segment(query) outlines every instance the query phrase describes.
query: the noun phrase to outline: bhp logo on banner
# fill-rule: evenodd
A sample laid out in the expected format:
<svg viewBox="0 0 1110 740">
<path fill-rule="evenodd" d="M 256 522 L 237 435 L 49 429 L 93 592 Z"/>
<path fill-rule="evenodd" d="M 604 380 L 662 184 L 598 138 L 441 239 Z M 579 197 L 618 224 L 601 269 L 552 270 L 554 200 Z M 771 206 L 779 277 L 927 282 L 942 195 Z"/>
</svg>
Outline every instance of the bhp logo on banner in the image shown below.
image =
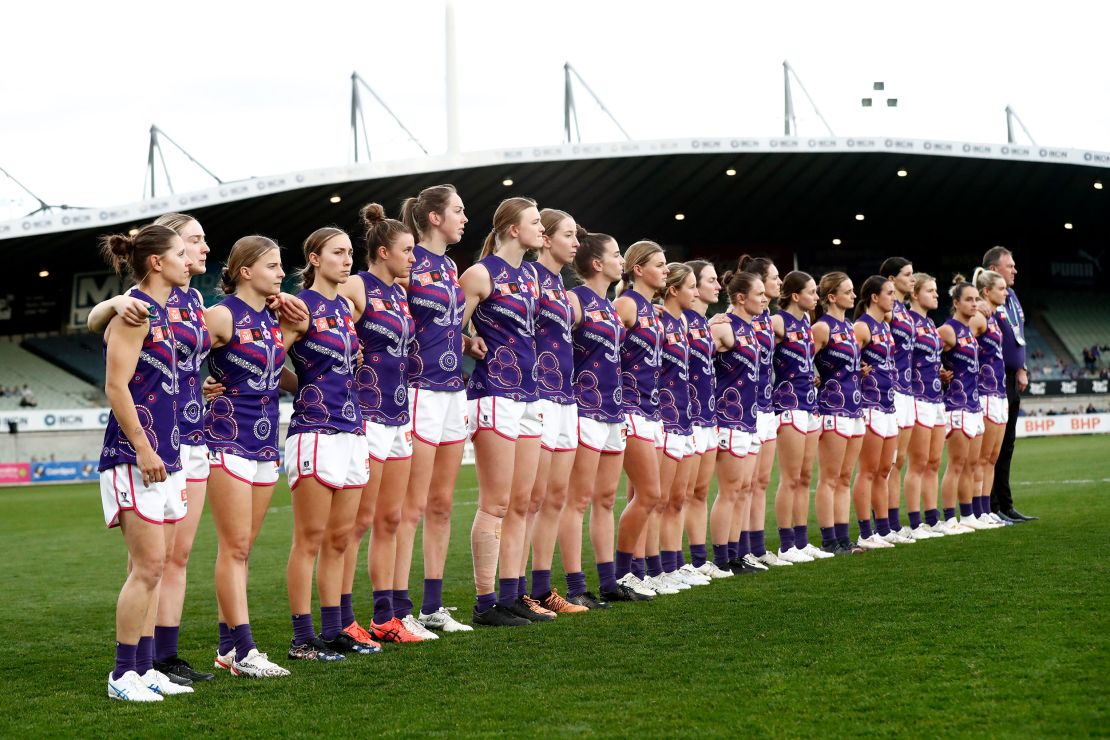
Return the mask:
<svg viewBox="0 0 1110 740">
<path fill-rule="evenodd" d="M 1035 434 L 1039 433 L 1043 434 L 1050 433 L 1055 429 L 1055 420 L 1051 418 L 1033 418 L 1031 419 L 1024 419 L 1024 429 L 1027 434 Z"/>
</svg>

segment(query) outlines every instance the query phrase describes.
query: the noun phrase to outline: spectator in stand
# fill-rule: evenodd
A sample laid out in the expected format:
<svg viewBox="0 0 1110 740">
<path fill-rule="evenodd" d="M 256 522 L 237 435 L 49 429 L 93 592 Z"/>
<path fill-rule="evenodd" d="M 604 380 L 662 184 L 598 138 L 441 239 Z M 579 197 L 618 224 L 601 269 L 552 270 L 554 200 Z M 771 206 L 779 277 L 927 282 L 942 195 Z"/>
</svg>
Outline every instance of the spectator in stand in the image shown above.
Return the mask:
<svg viewBox="0 0 1110 740">
<path fill-rule="evenodd" d="M 23 407 L 36 407 L 38 403 L 33 392 L 26 383 L 24 384 L 20 393 L 21 398 L 19 406 Z"/>
<path fill-rule="evenodd" d="M 1010 471 L 1016 436 L 1016 423 L 1020 406 L 1020 395 L 1028 386 L 1029 379 L 1025 359 L 1025 314 L 1013 288 L 1017 272 L 1012 253 L 1003 246 L 991 247 L 984 255 L 982 266 L 1002 275 L 1009 289 L 1006 302 L 999 311 L 999 324 L 1002 331 L 1007 395 L 1009 407 L 1009 417 L 996 468 L 996 473 L 991 493 L 992 511 L 1017 523 L 1037 518 L 1023 515 L 1014 508 L 1010 479 Z"/>
</svg>

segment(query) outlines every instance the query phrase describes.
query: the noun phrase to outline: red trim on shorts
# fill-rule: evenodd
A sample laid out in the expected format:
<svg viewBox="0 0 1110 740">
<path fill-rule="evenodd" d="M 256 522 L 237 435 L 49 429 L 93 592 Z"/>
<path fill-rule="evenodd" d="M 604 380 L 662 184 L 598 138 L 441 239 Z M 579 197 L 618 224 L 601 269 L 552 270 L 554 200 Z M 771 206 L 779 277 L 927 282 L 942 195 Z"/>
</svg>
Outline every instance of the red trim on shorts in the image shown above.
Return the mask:
<svg viewBox="0 0 1110 740">
<path fill-rule="evenodd" d="M 204 478 L 196 478 L 198 479 L 190 478 L 186 478 L 185 483 L 200 483 L 207 482 L 208 476 Z"/>
<path fill-rule="evenodd" d="M 731 428 L 727 428 L 728 434 L 728 442 L 725 451 L 729 453 L 733 457 L 739 459 L 744 459 L 749 454 L 746 450 L 743 455 L 739 455 L 734 452 L 732 448 L 732 438 L 736 430 Z M 719 442 L 719 437 L 717 446 L 718 452 L 720 451 Z"/>
</svg>

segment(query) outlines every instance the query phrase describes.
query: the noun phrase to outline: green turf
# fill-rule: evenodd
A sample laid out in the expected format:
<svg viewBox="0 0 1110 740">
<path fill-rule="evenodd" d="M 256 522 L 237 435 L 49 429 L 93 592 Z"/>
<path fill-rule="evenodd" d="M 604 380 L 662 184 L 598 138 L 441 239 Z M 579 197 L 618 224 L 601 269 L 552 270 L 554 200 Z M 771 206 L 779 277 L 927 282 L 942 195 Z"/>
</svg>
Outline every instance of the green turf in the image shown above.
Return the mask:
<svg viewBox="0 0 1110 740">
<path fill-rule="evenodd" d="M 158 705 L 128 705 L 107 700 L 104 678 L 112 666 L 113 613 L 125 557 L 119 532 L 104 532 L 96 489 L 87 485 L 0 490 L 3 619 L 0 624 L 0 735 L 378 735 L 527 735 L 768 736 L 929 735 L 1042 736 L 1107 734 L 1108 671 L 1107 566 L 1102 550 L 1110 532 L 1110 437 L 1020 440 L 1014 468 L 1018 506 L 1043 518 L 1035 523 L 740 577 L 682 594 L 516 630 L 478 631 L 330 665 L 290 663 L 283 654 L 290 633 L 283 576 L 291 525 L 288 491 L 281 487 L 251 560 L 251 624 L 261 648 L 294 671 L 288 680 L 251 681 L 222 674 L 191 696 L 173 697 Z M 213 588 L 214 532 L 207 512 L 192 557 L 180 652 L 200 668 L 210 664 L 216 638 Z M 466 617 L 473 601 L 467 538 L 476 500 L 472 468 L 464 468 L 459 485 L 444 599 Z M 356 588 L 356 610 L 368 621 L 370 592 L 364 579 Z"/>
</svg>

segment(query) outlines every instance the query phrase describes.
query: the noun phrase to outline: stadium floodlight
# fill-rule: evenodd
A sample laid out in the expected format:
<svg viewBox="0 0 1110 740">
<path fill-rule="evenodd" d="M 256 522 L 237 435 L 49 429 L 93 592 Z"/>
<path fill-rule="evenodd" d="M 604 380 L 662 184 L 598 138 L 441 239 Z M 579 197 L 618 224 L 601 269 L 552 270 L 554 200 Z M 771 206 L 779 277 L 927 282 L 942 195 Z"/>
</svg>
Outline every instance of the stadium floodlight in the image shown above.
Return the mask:
<svg viewBox="0 0 1110 740">
<path fill-rule="evenodd" d="M 731 177 L 736 175 L 737 173 L 736 169 L 732 168 L 730 168 L 725 171 L 726 176 L 727 176 Z"/>
<path fill-rule="evenodd" d="M 1007 141 L 1010 145 L 1016 143 L 1013 127 L 1013 122 L 1016 121 L 1033 146 L 1037 145 L 1031 134 L 1010 104 L 1005 107 L 1007 130 Z"/>
<path fill-rule="evenodd" d="M 855 214 L 855 220 L 860 221 L 866 220 L 865 219 L 865 215 L 862 213 L 859 213 Z"/>
<path fill-rule="evenodd" d="M 1067 230 L 1071 230 L 1074 228 L 1072 223 L 1070 222 L 1065 222 L 1063 227 Z"/>
<path fill-rule="evenodd" d="M 351 75 L 351 86 L 352 90 L 350 120 L 350 124 L 354 147 L 354 163 L 360 162 L 359 150 L 358 123 L 362 123 L 362 132 L 367 161 L 371 159 L 368 137 L 362 105 L 361 89 L 365 89 L 408 137 L 426 156 L 428 152 L 424 146 L 393 112 L 382 99 L 357 72 L 353 71 Z"/>
<path fill-rule="evenodd" d="M 340 195 L 334 194 L 329 198 L 329 202 L 333 204 L 337 204 L 341 202 L 342 199 Z"/>
<path fill-rule="evenodd" d="M 48 270 L 43 269 L 39 271 L 38 275 L 40 278 L 44 278 L 49 277 L 50 274 Z"/>
<path fill-rule="evenodd" d="M 898 177 L 905 177 L 908 175 L 908 171 L 906 169 L 902 168 L 896 171 L 898 172 L 896 173 Z"/>
<path fill-rule="evenodd" d="M 150 134 L 146 174 L 144 178 L 143 199 L 147 199 L 147 185 L 149 181 L 151 199 L 156 197 L 156 180 L 155 151 L 157 153 L 170 194 L 174 192 L 168 168 L 165 161 L 161 145 L 162 138 L 174 146 L 194 164 L 215 180 L 220 185 L 225 184 L 222 180 L 197 160 L 156 125 L 152 124 L 150 128 Z"/>
<path fill-rule="evenodd" d="M 502 182 L 502 186 L 508 187 L 512 186 L 515 182 L 510 178 L 505 178 Z"/>
<path fill-rule="evenodd" d="M 1094 189 L 1098 190 L 1102 190 L 1103 188 L 1103 183 L 1100 181 L 1096 180 L 1093 185 Z"/>
<path fill-rule="evenodd" d="M 797 73 L 789 63 L 787 59 L 783 61 L 784 77 L 785 129 L 785 136 L 797 136 L 798 134 L 791 87 L 791 75 L 793 77 L 828 132 L 829 136 L 835 136 L 835 134 L 817 107 L 813 99 L 809 94 Z"/>
<path fill-rule="evenodd" d="M 564 66 L 564 143 L 581 142 L 581 138 L 573 90 L 572 75 L 590 95 L 601 109 L 616 126 L 628 141 L 632 141 L 632 138 L 573 66 L 568 61 Z"/>
<path fill-rule="evenodd" d="M 686 217 L 684 213 L 678 212 L 680 213 L 676 213 L 674 217 L 676 221 L 681 221 L 685 220 Z"/>
<path fill-rule="evenodd" d="M 842 244 L 842 240 L 839 238 L 833 238 L 831 243 L 835 246 L 838 246 Z"/>
</svg>

